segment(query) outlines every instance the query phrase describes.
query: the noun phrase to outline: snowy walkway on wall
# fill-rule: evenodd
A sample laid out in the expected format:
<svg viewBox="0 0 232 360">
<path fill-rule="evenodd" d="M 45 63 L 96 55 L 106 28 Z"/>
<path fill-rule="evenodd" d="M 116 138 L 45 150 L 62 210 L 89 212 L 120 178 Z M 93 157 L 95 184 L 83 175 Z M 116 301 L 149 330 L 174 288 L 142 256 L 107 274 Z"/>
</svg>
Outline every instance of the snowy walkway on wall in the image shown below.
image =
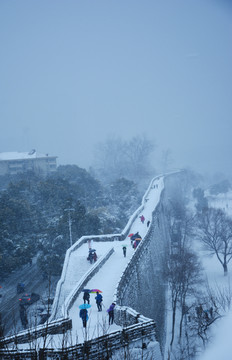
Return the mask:
<svg viewBox="0 0 232 360">
<path fill-rule="evenodd" d="M 106 332 L 106 330 L 110 331 L 120 329 L 116 324 L 108 326 L 108 314 L 106 311 L 112 303 L 115 290 L 122 273 L 126 267 L 135 250 L 131 246 L 130 238 L 129 237 L 123 241 L 105 242 L 94 242 L 93 246 L 99 254 L 105 253 L 107 249 L 114 247 L 114 252 L 103 266 L 89 282 L 85 287 L 89 289 L 99 289 L 102 291 L 103 299 L 103 312 L 98 312 L 95 300 L 95 294 L 90 294 L 90 302 L 92 306 L 89 310 L 89 317 L 86 334 L 83 330 L 81 319 L 79 317 L 79 305 L 83 303 L 83 296 L 82 294 L 78 297 L 70 311 L 69 315 L 72 319 L 73 325 L 73 341 L 77 338 L 79 342 L 83 342 L 86 338 L 90 339 L 101 335 Z M 147 223 L 148 220 L 152 221 L 152 214 L 160 199 L 160 195 L 163 188 L 163 180 L 161 177 L 159 180 L 155 180 L 147 198 L 143 211 L 135 220 L 130 229 L 130 233 L 135 233 L 138 231 L 142 238 L 145 236 L 148 230 Z M 87 243 L 77 250 L 81 253 L 88 254 Z M 122 248 L 124 244 L 127 246 L 127 253 L 126 258 L 124 258 Z M 144 224 L 143 225 L 139 217 L 139 216 L 143 214 L 145 218 Z"/>
<path fill-rule="evenodd" d="M 83 304 L 83 293 L 77 298 L 69 312 L 69 316 L 72 320 L 72 326 L 71 337 L 68 341 L 68 345 L 72 344 L 81 343 L 85 340 L 89 340 L 107 333 L 122 329 L 115 324 L 108 326 L 108 315 L 107 310 L 113 301 L 114 294 L 122 273 L 136 250 L 132 249 L 129 236 L 124 241 L 92 242 L 92 248 L 96 249 L 98 259 L 110 249 L 113 247 L 114 251 L 113 253 L 102 267 L 85 286 L 85 288 L 92 289 L 101 289 L 103 298 L 103 307 L 102 312 L 98 312 L 94 293 L 90 294 L 90 301 L 91 307 L 88 311 L 89 318 L 86 330 L 84 330 L 81 319 L 79 316 L 79 305 Z M 135 233 L 138 231 L 143 239 L 148 230 L 147 223 L 148 220 L 152 221 L 152 213 L 159 202 L 161 193 L 163 189 L 163 177 L 154 179 L 150 190 L 146 197 L 144 208 L 132 224 L 130 229 L 130 233 Z M 83 275 L 91 266 L 87 260 L 88 252 L 88 244 L 85 243 L 74 252 L 71 257 L 69 262 L 69 266 L 62 290 L 62 302 L 72 289 L 78 282 Z M 62 345 L 62 335 L 52 335 L 48 340 L 48 346 L 56 348 Z M 125 243 L 127 247 L 127 253 L 124 258 L 122 247 Z M 142 224 L 140 217 L 142 215 L 146 218 Z"/>
</svg>

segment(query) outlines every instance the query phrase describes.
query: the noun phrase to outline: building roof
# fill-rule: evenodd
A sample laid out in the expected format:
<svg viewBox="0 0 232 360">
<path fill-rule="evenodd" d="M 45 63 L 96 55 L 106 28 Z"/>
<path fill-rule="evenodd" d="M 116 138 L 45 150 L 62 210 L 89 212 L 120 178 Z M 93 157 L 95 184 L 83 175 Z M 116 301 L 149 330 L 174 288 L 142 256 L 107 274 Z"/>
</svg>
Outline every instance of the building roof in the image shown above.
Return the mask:
<svg viewBox="0 0 232 360">
<path fill-rule="evenodd" d="M 0 153 L 0 161 L 20 160 L 30 159 L 43 158 L 48 157 L 48 155 L 49 154 L 45 154 L 37 153 L 34 149 L 29 152 L 6 152 Z M 56 157 L 57 156 L 53 156 L 51 157 Z M 50 157 L 52 156 L 49 156 Z"/>
</svg>

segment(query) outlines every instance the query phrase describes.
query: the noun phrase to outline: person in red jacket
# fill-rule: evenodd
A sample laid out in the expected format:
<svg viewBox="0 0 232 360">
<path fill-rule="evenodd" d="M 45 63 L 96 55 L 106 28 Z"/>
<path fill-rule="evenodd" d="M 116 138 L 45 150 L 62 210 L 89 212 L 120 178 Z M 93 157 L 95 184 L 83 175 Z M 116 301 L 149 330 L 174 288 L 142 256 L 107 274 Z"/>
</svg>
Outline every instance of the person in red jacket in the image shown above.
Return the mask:
<svg viewBox="0 0 232 360">
<path fill-rule="evenodd" d="M 145 218 L 142 214 L 140 217 L 142 223 L 144 223 L 145 219 Z"/>
</svg>

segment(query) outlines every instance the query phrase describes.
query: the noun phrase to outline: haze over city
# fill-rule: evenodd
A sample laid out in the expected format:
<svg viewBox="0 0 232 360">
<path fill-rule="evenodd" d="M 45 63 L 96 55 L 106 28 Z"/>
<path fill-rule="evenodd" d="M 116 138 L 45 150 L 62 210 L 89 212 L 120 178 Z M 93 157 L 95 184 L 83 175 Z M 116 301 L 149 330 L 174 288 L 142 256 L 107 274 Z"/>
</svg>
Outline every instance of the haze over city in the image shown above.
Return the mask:
<svg viewBox="0 0 232 360">
<path fill-rule="evenodd" d="M 164 1 L 138 1 L 133 0 L 112 2 L 106 1 L 63 1 L 57 0 L 33 2 L 24 0 L 0 2 L 0 39 L 1 43 L 0 72 L 0 113 L 1 119 L 0 152 L 15 151 L 29 151 L 34 148 L 39 152 L 58 156 L 58 164 L 74 164 L 87 168 L 92 165 L 95 145 L 113 136 L 128 140 L 134 136 L 143 134 L 156 144 L 153 163 L 160 158 L 162 152 L 170 148 L 174 167 L 190 167 L 201 172 L 223 172 L 231 175 L 232 89 L 231 3 L 227 1 L 192 0 Z"/>
</svg>

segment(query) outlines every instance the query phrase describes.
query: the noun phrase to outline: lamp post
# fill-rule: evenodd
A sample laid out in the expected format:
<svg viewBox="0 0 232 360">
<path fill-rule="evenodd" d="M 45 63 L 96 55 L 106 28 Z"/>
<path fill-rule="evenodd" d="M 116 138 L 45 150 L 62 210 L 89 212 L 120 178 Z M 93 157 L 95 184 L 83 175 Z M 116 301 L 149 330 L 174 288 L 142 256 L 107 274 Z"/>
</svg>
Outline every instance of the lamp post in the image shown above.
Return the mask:
<svg viewBox="0 0 232 360">
<path fill-rule="evenodd" d="M 72 246 L 72 234 L 71 227 L 72 223 L 71 214 L 70 216 L 71 211 L 75 211 L 75 209 L 71 208 L 67 208 L 69 209 L 64 209 L 64 211 L 68 211 L 68 216 L 69 232 L 70 242 L 70 246 Z"/>
</svg>

